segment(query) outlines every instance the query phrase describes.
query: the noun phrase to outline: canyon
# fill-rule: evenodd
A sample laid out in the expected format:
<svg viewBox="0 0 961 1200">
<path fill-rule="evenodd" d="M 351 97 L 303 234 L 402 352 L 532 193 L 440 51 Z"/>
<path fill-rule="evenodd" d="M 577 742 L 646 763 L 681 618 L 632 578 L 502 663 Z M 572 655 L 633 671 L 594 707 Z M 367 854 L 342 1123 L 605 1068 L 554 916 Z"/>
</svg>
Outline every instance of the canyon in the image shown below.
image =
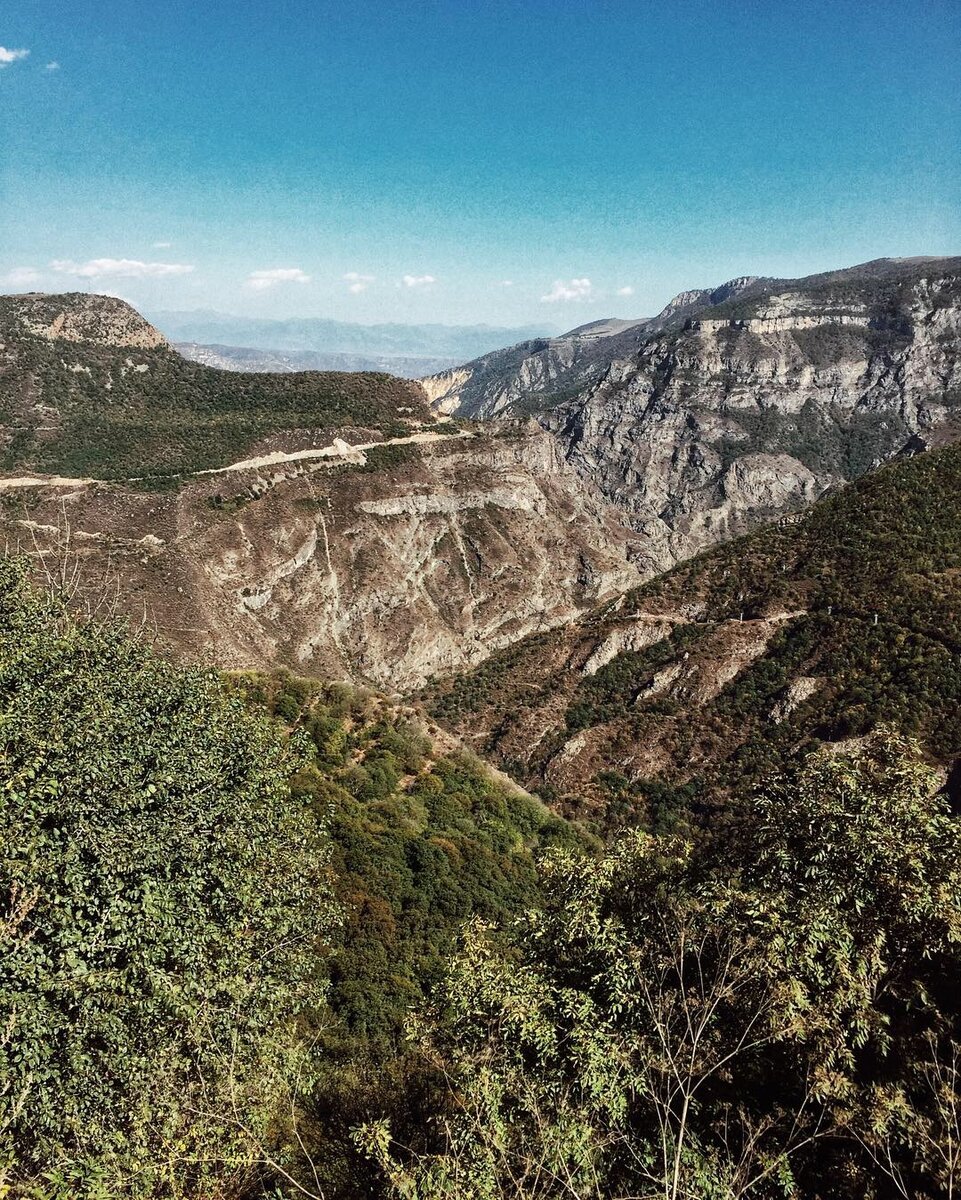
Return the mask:
<svg viewBox="0 0 961 1200">
<path fill-rule="evenodd" d="M 404 693 L 471 666 L 520 639 L 567 623 L 710 547 L 806 507 L 890 458 L 950 442 L 961 429 L 961 259 L 885 260 L 804 280 L 735 279 L 719 288 L 683 292 L 653 319 L 594 322 L 560 338 L 528 341 L 416 383 L 376 373 L 253 375 L 186 362 L 148 322 L 118 299 L 83 295 L 6 297 L 0 307 L 0 420 L 3 442 L 0 525 L 8 544 L 53 563 L 69 549 L 91 591 L 113 579 L 121 607 L 147 620 L 178 653 L 232 667 L 282 666 Z"/>
</svg>

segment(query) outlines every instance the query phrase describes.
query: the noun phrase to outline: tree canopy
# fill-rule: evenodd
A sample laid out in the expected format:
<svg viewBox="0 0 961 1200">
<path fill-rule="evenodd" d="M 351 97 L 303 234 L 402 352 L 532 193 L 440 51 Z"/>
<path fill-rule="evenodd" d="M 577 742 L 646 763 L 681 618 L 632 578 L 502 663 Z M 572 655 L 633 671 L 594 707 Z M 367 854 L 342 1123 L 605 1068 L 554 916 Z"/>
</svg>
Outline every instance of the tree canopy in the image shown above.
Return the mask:
<svg viewBox="0 0 961 1200">
<path fill-rule="evenodd" d="M 383 1165 L 396 1196 L 431 1198 L 663 1197 L 678 1200 L 749 1196 L 943 1196 L 958 1182 L 958 1163 L 948 1161 L 959 1110 L 957 978 L 961 961 L 961 831 L 936 794 L 936 777 L 916 759 L 916 749 L 884 733 L 851 753 L 813 758 L 760 796 L 753 830 L 723 862 L 675 838 L 626 834 L 601 858 L 556 854 L 545 869 L 545 905 L 503 930 L 477 924 L 469 931 L 443 994 L 420 1030 L 427 1051 L 446 1064 L 451 1089 L 434 1114 L 434 1147 L 415 1154 L 393 1145 L 387 1124 L 368 1125 L 363 1142 Z"/>
<path fill-rule="evenodd" d="M 0 970 L 0 1146 L 9 1184 L 26 1189 L 33 1180 L 44 1196 L 179 1194 L 236 1170 L 243 1138 L 262 1135 L 271 1108 L 270 1081 L 290 1052 L 296 1015 L 319 1000 L 322 944 L 334 922 L 326 875 L 327 841 L 315 818 L 289 796 L 288 778 L 302 759 L 298 744 L 228 691 L 213 672 L 173 667 L 120 625 L 70 617 L 62 601 L 29 585 L 22 563 L 3 559 L 0 563 L 0 895 L 8 906 Z"/>
</svg>

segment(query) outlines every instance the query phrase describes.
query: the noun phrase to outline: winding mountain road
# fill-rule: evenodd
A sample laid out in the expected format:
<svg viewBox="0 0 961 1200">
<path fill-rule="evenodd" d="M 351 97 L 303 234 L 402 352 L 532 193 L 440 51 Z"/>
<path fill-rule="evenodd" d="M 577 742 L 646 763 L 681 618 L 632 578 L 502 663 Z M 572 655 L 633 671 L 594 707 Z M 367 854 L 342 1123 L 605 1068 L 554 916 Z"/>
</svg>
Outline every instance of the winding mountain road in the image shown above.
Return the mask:
<svg viewBox="0 0 961 1200">
<path fill-rule="evenodd" d="M 430 431 L 423 431 L 409 435 L 373 442 L 352 445 L 337 437 L 328 447 L 292 452 L 279 451 L 239 461 L 225 466 L 186 473 L 185 478 L 198 477 L 259 469 L 310 460 L 325 459 L 348 461 L 362 464 L 367 460 L 365 452 L 382 446 L 424 444 L 433 442 L 471 438 L 473 434 L 463 431 L 447 434 Z M 0 479 L 0 491 L 16 490 L 40 487 L 69 488 L 84 487 L 99 483 L 112 483 L 139 482 L 141 477 L 119 480 L 102 480 L 94 478 L 75 478 L 58 475 L 29 474 Z"/>
</svg>

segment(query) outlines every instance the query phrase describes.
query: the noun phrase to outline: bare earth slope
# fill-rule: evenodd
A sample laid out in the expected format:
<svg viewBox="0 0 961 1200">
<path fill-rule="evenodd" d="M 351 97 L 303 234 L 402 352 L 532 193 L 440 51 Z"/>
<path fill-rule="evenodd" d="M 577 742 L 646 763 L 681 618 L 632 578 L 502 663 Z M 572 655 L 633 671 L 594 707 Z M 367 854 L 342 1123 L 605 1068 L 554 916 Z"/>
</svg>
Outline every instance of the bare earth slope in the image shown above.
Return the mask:
<svg viewBox="0 0 961 1200">
<path fill-rule="evenodd" d="M 475 662 L 533 630 L 570 620 L 602 597 L 617 593 L 640 578 L 625 558 L 626 532 L 563 461 L 552 438 L 544 432 L 515 438 L 415 435 L 362 451 L 342 443 L 329 454 L 262 456 L 270 462 L 197 476 L 175 491 L 147 492 L 119 484 L 93 483 L 54 488 L 40 480 L 28 489 L 0 489 L 3 536 L 29 550 L 61 546 L 68 521 L 71 545 L 92 581 L 105 571 L 120 575 L 123 602 L 136 616 L 142 606 L 165 638 L 189 657 L 210 657 L 222 667 L 266 667 L 279 664 L 323 677 L 369 680 L 393 691 L 417 687 L 429 676 Z"/>
<path fill-rule="evenodd" d="M 884 466 L 797 519 L 787 519 L 708 552 L 568 626 L 527 638 L 455 680 L 438 683 L 429 694 L 434 714 L 523 781 L 565 805 L 584 802 L 605 820 L 631 816 L 657 820 L 665 808 L 696 808 L 704 796 L 747 788 L 769 767 L 815 739 L 835 740 L 861 735 L 885 720 L 919 736 L 934 759 L 961 775 L 961 443 Z"/>
</svg>

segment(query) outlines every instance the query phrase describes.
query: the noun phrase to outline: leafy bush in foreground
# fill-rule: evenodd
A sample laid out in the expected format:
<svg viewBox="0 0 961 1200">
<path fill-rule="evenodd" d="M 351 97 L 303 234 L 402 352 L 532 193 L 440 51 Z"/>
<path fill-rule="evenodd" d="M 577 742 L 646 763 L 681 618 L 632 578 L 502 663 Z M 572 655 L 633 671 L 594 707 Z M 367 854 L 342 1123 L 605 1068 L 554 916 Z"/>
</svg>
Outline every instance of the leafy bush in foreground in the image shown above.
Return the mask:
<svg viewBox="0 0 961 1200">
<path fill-rule="evenodd" d="M 587 1199 L 731 1200 L 738 1197 L 947 1197 L 961 1184 L 961 1160 L 953 1148 L 961 1110 L 958 979 L 961 968 L 961 828 L 935 795 L 936 780 L 907 747 L 884 733 L 852 755 L 816 758 L 759 797 L 753 831 L 734 858 L 720 862 L 678 840 L 628 834 L 602 860 L 558 855 L 545 875 L 546 904 L 505 932 L 475 926 L 453 966 L 445 997 L 423 1025 L 424 1045 L 449 1072 L 450 1094 L 435 1110 L 435 1151 L 415 1154 L 395 1144 L 385 1122 L 366 1127 L 360 1139 L 384 1168 L 393 1196 L 432 1200 L 543 1200 L 564 1195 Z"/>
<path fill-rule="evenodd" d="M 326 842 L 315 820 L 291 800 L 286 780 L 300 760 L 297 749 L 267 717 L 253 714 L 209 672 L 174 668 L 119 627 L 70 618 L 61 603 L 27 585 L 20 563 L 0 560 L 0 904 L 8 903 L 0 971 L 0 1180 L 20 1196 L 219 1195 L 218 1182 L 235 1176 L 250 1156 L 245 1141 L 263 1137 L 272 1109 L 272 1085 L 293 1053 L 296 1014 L 319 1000 L 318 951 L 333 919 L 325 878 Z"/>
</svg>

